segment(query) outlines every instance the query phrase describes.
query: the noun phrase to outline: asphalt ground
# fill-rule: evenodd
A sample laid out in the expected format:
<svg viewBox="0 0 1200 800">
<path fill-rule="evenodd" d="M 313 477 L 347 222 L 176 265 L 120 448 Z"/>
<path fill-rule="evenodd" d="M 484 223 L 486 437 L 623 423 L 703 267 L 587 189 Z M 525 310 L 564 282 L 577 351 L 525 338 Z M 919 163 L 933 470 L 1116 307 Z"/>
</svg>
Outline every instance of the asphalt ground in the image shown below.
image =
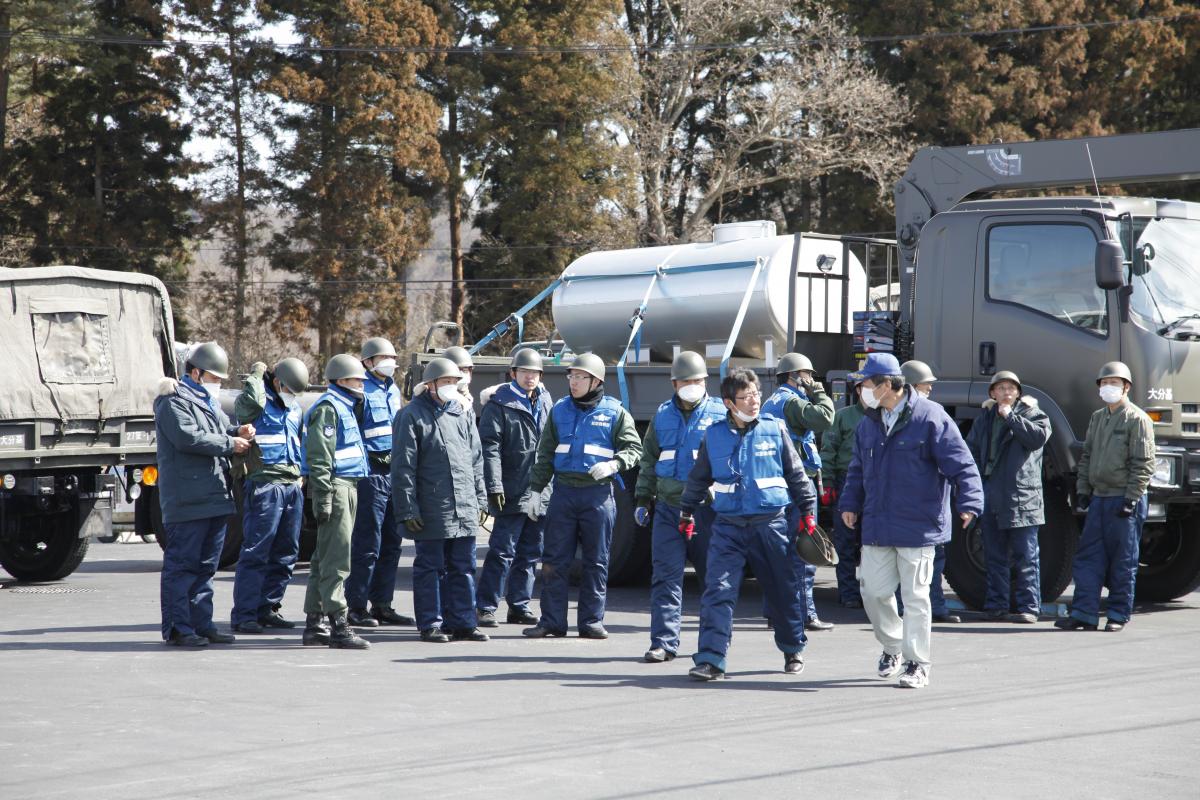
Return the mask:
<svg viewBox="0 0 1200 800">
<path fill-rule="evenodd" d="M 95 545 L 79 571 L 63 582 L 38 586 L 0 582 L 0 798 L 580 797 L 603 798 L 660 796 L 771 797 L 817 793 L 826 798 L 1200 798 L 1200 593 L 1171 604 L 1140 606 L 1124 633 L 1058 632 L 1047 618 L 1034 627 L 966 621 L 934 627 L 932 683 L 923 690 L 906 690 L 873 675 L 880 650 L 862 613 L 836 607 L 832 569 L 818 571 L 817 605 L 836 630 L 811 634 L 803 675 L 789 676 L 759 615 L 760 595 L 752 582 L 743 589 L 727 679 L 706 685 L 688 680 L 689 658 L 652 666 L 639 661 L 648 644 L 647 587 L 615 588 L 609 593 L 608 640 L 523 640 L 516 625 L 502 625 L 489 643 L 422 644 L 413 629 L 379 629 L 365 634 L 373 648 L 360 652 L 301 647 L 299 631 L 240 637 L 236 644 L 189 651 L 162 645 L 159 633 L 159 547 L 135 541 Z M 684 652 L 696 645 L 699 588 L 689 574 L 685 601 Z M 222 571 L 216 580 L 216 617 L 226 629 L 234 576 Z M 396 606 L 411 612 L 411 547 L 405 547 Z M 301 568 L 286 598 L 284 613 L 300 621 L 306 569 Z"/>
</svg>

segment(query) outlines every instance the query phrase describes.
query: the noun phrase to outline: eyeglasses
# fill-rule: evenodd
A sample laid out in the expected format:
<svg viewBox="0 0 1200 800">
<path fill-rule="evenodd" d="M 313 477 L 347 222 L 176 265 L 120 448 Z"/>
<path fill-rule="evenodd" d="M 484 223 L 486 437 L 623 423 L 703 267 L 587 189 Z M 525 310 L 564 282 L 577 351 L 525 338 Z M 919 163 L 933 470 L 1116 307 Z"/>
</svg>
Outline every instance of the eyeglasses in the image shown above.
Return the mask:
<svg viewBox="0 0 1200 800">
<path fill-rule="evenodd" d="M 578 382 L 591 380 L 593 376 L 586 373 L 572 373 L 569 372 L 566 379 L 570 382 Z"/>
<path fill-rule="evenodd" d="M 761 392 L 752 392 L 739 396 L 735 396 L 734 401 L 737 402 L 742 402 L 752 400 L 761 399 Z"/>
</svg>

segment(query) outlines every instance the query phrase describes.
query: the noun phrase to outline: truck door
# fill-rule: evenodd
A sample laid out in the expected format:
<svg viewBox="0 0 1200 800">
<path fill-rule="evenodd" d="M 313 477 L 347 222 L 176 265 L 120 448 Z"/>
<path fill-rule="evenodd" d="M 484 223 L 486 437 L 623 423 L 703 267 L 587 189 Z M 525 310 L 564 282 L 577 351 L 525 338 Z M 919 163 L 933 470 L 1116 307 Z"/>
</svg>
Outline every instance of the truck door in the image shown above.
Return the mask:
<svg viewBox="0 0 1200 800">
<path fill-rule="evenodd" d="M 984 220 L 978 247 L 973 329 L 975 371 L 970 396 L 976 407 L 987 399 L 991 376 L 1000 369 L 1017 372 L 1027 393 L 1033 392 L 1042 404 L 1056 403 L 1065 415 L 1076 440 L 1083 439 L 1090 414 L 1097 406 L 1095 375 L 1103 362 L 1120 359 L 1119 320 L 1115 300 L 1096 286 L 1094 269 L 1095 247 L 1101 232 L 1094 222 L 1078 214 L 997 215 Z"/>
</svg>

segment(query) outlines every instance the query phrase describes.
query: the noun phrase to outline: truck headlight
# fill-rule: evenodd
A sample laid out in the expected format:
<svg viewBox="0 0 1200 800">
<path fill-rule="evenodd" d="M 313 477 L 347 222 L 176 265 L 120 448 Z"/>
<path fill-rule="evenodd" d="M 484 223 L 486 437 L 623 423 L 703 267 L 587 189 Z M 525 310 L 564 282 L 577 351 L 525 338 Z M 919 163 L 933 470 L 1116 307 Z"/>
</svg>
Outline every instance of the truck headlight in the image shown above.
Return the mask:
<svg viewBox="0 0 1200 800">
<path fill-rule="evenodd" d="M 1176 469 L 1177 459 L 1165 456 L 1156 456 L 1154 466 L 1154 472 L 1150 482 L 1152 486 L 1163 488 L 1170 488 L 1176 486 Z"/>
</svg>

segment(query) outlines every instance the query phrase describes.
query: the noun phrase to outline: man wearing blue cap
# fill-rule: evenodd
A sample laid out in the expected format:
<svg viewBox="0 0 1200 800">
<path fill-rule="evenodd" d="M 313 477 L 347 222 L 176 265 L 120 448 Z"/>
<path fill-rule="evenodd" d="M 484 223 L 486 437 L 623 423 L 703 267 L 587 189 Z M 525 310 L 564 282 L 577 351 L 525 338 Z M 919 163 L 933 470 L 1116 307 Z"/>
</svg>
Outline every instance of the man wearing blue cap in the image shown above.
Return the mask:
<svg viewBox="0 0 1200 800">
<path fill-rule="evenodd" d="M 929 597 L 935 546 L 951 539 L 950 488 L 955 485 L 959 515 L 965 527 L 983 511 L 983 493 L 979 471 L 956 425 L 943 408 L 907 386 L 895 355 L 870 354 L 862 370 L 848 377 L 862 383 L 861 398 L 867 410 L 856 430 L 854 450 L 839 505 L 844 524 L 851 529 L 861 525 L 862 552 L 861 569 L 862 601 L 883 649 L 878 665 L 878 676 L 888 679 L 900 673 L 899 686 L 919 689 L 928 683 L 930 665 L 931 606 Z M 905 609 L 903 619 L 899 616 L 894 591 L 899 583 Z"/>
</svg>

